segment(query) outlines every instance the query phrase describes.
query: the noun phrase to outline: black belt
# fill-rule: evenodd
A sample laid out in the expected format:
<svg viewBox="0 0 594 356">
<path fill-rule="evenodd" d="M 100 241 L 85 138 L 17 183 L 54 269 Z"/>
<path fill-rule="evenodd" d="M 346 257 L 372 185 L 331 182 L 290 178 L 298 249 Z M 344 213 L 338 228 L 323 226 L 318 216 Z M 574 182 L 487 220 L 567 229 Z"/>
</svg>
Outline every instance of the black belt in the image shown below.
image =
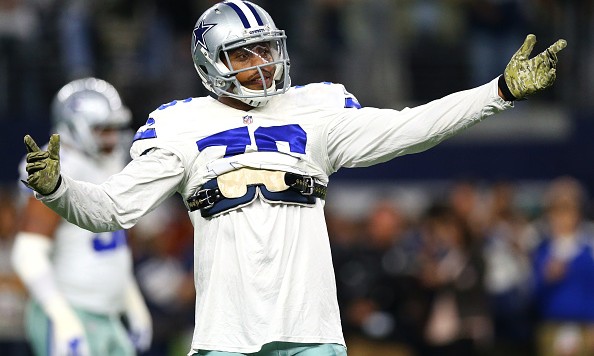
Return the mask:
<svg viewBox="0 0 594 356">
<path fill-rule="evenodd" d="M 230 209 L 249 204 L 255 197 L 256 186 L 261 186 L 261 191 L 265 198 L 275 201 L 283 202 L 284 201 L 308 205 L 315 204 L 315 198 L 325 199 L 327 191 L 327 187 L 321 184 L 315 182 L 313 177 L 286 172 L 284 178 L 285 184 L 290 188 L 280 192 L 269 192 L 263 184 L 252 185 L 248 186 L 248 192 L 243 197 L 235 198 L 226 198 L 220 191 L 216 178 L 208 181 L 191 197 L 187 199 L 189 211 L 201 210 L 202 216 L 207 217 Z"/>
</svg>

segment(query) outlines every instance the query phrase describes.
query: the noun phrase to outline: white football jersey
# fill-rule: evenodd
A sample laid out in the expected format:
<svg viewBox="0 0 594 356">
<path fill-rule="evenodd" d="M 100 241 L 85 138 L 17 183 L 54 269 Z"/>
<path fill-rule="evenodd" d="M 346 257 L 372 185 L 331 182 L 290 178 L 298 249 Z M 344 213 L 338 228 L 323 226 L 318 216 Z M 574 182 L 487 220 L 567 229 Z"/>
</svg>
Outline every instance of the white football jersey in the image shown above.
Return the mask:
<svg viewBox="0 0 594 356">
<path fill-rule="evenodd" d="M 339 84 L 322 83 L 292 88 L 285 94 L 272 97 L 267 105 L 246 112 L 229 107 L 210 97 L 185 99 L 164 105 L 151 113 L 146 124 L 138 130 L 131 151 L 133 161 L 121 172 L 98 187 L 75 181 L 65 175 L 57 192 L 43 199 L 45 203 L 79 225 L 96 230 L 110 230 L 132 226 L 137 220 L 176 191 L 186 200 L 207 181 L 225 172 L 243 167 L 280 170 L 311 175 L 325 185 L 330 175 L 342 167 L 362 167 L 384 162 L 400 155 L 423 151 L 468 126 L 512 105 L 497 96 L 497 80 L 483 86 L 453 94 L 425 105 L 401 111 L 360 107 L 356 99 Z M 191 348 L 246 353 L 258 351 L 263 344 L 273 341 L 344 344 L 341 327 L 330 248 L 323 210 L 324 202 L 319 198 L 314 206 L 269 203 L 256 199 L 253 203 L 211 218 L 203 218 L 198 210 L 189 214 L 195 229 L 196 325 Z"/>
<path fill-rule="evenodd" d="M 62 220 L 54 234 L 52 249 L 51 261 L 56 283 L 63 296 L 73 305 L 88 311 L 103 314 L 112 314 L 121 312 L 123 308 L 123 293 L 132 276 L 132 264 L 131 253 L 126 242 L 126 232 L 122 230 L 111 232 L 94 233 Z M 66 145 L 62 145 L 60 152 L 60 158 L 61 169 L 64 174 L 82 181 L 94 183 L 100 183 L 123 168 L 127 161 L 125 155 L 120 152 L 98 159 L 93 159 Z M 26 177 L 24 170 L 25 163 L 21 162 L 21 173 Z"/>
</svg>

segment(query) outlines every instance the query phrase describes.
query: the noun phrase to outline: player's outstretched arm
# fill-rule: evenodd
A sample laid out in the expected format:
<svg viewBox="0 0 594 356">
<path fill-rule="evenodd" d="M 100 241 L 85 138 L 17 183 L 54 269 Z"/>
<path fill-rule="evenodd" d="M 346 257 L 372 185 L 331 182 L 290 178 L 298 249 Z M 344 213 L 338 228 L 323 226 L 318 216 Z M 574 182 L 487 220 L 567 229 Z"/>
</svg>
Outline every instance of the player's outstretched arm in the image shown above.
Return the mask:
<svg viewBox="0 0 594 356">
<path fill-rule="evenodd" d="M 26 170 L 28 174 L 26 184 L 39 193 L 43 195 L 48 195 L 56 191 L 60 182 L 60 159 L 59 155 L 60 147 L 60 139 L 58 134 L 53 134 L 50 138 L 47 151 L 42 151 L 30 135 L 24 136 L 24 142 L 27 149 L 26 162 Z"/>
<path fill-rule="evenodd" d="M 529 34 L 520 48 L 512 57 L 499 81 L 499 86 L 505 100 L 518 100 L 523 99 L 527 96 L 544 89 L 552 85 L 556 78 L 556 65 L 558 61 L 557 53 L 567 46 L 567 42 L 562 39 L 558 40 L 544 51 L 532 58 L 529 58 L 536 42 L 536 38 L 534 34 Z"/>
</svg>

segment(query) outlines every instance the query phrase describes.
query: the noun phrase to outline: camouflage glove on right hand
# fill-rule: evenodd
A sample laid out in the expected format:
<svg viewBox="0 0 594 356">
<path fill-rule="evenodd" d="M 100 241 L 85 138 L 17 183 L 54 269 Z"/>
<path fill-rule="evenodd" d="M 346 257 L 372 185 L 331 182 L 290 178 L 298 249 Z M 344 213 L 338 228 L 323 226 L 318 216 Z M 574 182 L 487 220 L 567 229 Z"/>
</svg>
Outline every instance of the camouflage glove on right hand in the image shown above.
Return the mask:
<svg viewBox="0 0 594 356">
<path fill-rule="evenodd" d="M 60 159 L 59 155 L 60 145 L 59 135 L 53 134 L 50 139 L 47 150 L 42 152 L 31 136 L 27 135 L 24 138 L 24 142 L 27 148 L 26 163 L 26 169 L 28 176 L 26 184 L 39 193 L 43 195 L 48 195 L 54 192 L 58 188 L 60 180 Z"/>
<path fill-rule="evenodd" d="M 552 85 L 556 77 L 556 64 L 558 60 L 557 53 L 567 46 L 567 42 L 561 38 L 546 50 L 531 59 L 528 58 L 533 49 L 536 42 L 536 36 L 530 33 L 521 47 L 512 57 L 509 63 L 504 70 L 504 81 L 507 87 L 503 89 L 500 81 L 500 88 L 504 93 L 507 100 L 515 100 L 522 99 L 529 95 L 546 88 Z M 513 98 L 509 98 L 509 94 L 513 95 Z M 508 93 L 505 92 L 508 88 Z"/>
</svg>

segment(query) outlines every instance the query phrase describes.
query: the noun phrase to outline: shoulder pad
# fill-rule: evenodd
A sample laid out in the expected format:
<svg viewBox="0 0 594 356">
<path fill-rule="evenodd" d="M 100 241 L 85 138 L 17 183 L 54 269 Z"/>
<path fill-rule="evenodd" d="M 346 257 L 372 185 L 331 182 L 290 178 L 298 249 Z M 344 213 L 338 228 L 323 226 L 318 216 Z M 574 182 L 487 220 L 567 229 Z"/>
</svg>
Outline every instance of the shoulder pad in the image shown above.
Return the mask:
<svg viewBox="0 0 594 356">
<path fill-rule="evenodd" d="M 354 108 L 359 109 L 361 106 L 355 96 L 347 91 L 343 84 L 328 82 L 322 82 L 320 83 L 313 83 L 305 85 L 300 85 L 293 87 L 293 94 L 299 97 L 306 96 L 309 103 L 315 103 L 321 106 L 325 107 L 338 109 L 341 108 Z"/>
<path fill-rule="evenodd" d="M 197 106 L 201 105 L 201 98 L 189 98 L 184 100 L 176 100 L 160 106 L 150 114 L 145 124 L 139 128 L 134 135 L 132 147 L 130 151 L 131 157 L 135 158 L 139 156 L 144 152 L 152 148 L 163 148 L 172 149 L 176 145 L 175 140 L 179 138 L 179 132 L 185 128 L 188 124 L 188 119 L 196 114 L 196 110 L 200 110 Z"/>
</svg>

